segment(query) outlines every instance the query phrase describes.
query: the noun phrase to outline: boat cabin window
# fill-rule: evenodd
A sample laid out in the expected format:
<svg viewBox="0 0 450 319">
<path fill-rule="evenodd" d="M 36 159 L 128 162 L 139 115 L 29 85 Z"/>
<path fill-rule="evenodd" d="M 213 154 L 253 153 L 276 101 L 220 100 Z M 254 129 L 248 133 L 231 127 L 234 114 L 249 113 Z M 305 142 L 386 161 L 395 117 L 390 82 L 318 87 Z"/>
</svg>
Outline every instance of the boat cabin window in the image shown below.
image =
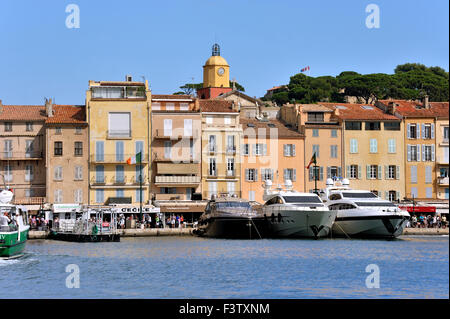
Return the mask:
<svg viewBox="0 0 450 319">
<path fill-rule="evenodd" d="M 319 203 L 321 204 L 322 202 L 318 196 L 286 196 L 284 197 L 283 197 L 286 203 Z"/>
<path fill-rule="evenodd" d="M 251 207 L 250 203 L 246 202 L 217 202 L 215 206 L 216 206 L 216 209 L 235 208 L 251 208 Z"/>
<path fill-rule="evenodd" d="M 348 192 L 344 192 L 342 193 L 343 197 L 348 198 L 377 198 L 377 196 L 371 192 L 363 192 L 359 193 Z"/>
<path fill-rule="evenodd" d="M 339 194 L 333 194 L 330 196 L 330 200 L 337 200 L 341 199 L 341 195 Z"/>
<path fill-rule="evenodd" d="M 390 202 L 376 201 L 372 202 L 355 202 L 356 205 L 364 207 L 396 207 L 396 205 Z"/>
</svg>

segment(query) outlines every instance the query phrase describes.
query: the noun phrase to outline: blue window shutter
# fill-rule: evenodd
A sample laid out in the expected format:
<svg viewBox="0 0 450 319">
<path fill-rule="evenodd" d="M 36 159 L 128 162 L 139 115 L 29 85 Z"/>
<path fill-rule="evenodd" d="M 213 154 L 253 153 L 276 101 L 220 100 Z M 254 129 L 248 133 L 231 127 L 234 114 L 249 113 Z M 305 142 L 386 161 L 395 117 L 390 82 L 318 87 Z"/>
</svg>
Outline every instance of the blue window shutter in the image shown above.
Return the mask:
<svg viewBox="0 0 450 319">
<path fill-rule="evenodd" d="M 433 122 L 431 125 L 431 138 L 434 139 L 435 137 L 435 126 Z"/>
<path fill-rule="evenodd" d="M 420 132 L 420 125 L 418 122 L 416 125 L 416 129 L 417 139 L 420 139 L 420 135 L 421 137 Z"/>
<path fill-rule="evenodd" d="M 296 151 L 295 144 L 292 144 L 292 156 L 296 156 Z"/>
<path fill-rule="evenodd" d="M 426 161 L 425 153 L 426 149 L 425 145 L 423 145 L 421 146 L 422 150 L 422 161 Z"/>
<path fill-rule="evenodd" d="M 421 134 L 422 138 L 425 138 L 425 124 L 421 124 Z"/>
<path fill-rule="evenodd" d="M 124 145 L 123 141 L 116 141 L 116 161 L 120 162 L 124 160 Z"/>
<path fill-rule="evenodd" d="M 144 147 L 143 141 L 136 141 L 135 144 L 135 152 L 137 155 L 140 151 L 141 153 L 141 159 L 145 158 L 144 157 L 145 151 L 144 153 L 144 149 L 143 145 Z"/>
<path fill-rule="evenodd" d="M 411 124 L 407 124 L 407 138 L 410 139 L 411 138 L 410 134 L 410 130 Z"/>
<path fill-rule="evenodd" d="M 104 159 L 104 142 L 102 141 L 97 141 L 96 144 L 96 160 L 99 161 L 103 161 Z"/>
<path fill-rule="evenodd" d="M 293 169 L 293 182 L 297 181 L 296 180 L 296 169 Z"/>
<path fill-rule="evenodd" d="M 408 144 L 407 147 L 407 160 L 408 162 L 411 161 L 411 145 Z"/>
<path fill-rule="evenodd" d="M 370 165 L 366 165 L 366 176 L 369 181 L 370 178 Z"/>
<path fill-rule="evenodd" d="M 418 148 L 416 148 L 417 156 L 417 161 L 421 161 L 421 145 L 419 144 L 415 146 Z"/>
<path fill-rule="evenodd" d="M 116 181 L 119 182 L 124 182 L 124 166 L 122 165 L 116 165 Z"/>
<path fill-rule="evenodd" d="M 400 166 L 397 165 L 396 168 L 396 178 L 397 180 L 400 179 Z"/>
<path fill-rule="evenodd" d="M 433 143 L 431 146 L 431 157 L 432 157 L 431 159 L 434 163 L 435 159 L 435 146 Z"/>
<path fill-rule="evenodd" d="M 96 182 L 101 183 L 105 182 L 104 181 L 104 166 L 102 165 L 97 165 L 96 168 Z"/>
<path fill-rule="evenodd" d="M 320 166 L 320 179 L 318 179 L 322 181 L 323 180 L 323 176 L 324 172 L 323 173 L 323 168 L 324 167 Z"/>
</svg>

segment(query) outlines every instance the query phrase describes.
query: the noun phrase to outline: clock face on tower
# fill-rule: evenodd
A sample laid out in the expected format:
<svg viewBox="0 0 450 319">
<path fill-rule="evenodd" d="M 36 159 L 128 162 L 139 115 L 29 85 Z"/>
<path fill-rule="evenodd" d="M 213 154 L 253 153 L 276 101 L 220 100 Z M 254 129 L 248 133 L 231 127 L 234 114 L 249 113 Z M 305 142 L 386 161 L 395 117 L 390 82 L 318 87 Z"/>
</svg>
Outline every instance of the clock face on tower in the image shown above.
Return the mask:
<svg viewBox="0 0 450 319">
<path fill-rule="evenodd" d="M 224 68 L 220 67 L 217 71 L 218 75 L 222 76 L 225 72 Z"/>
</svg>

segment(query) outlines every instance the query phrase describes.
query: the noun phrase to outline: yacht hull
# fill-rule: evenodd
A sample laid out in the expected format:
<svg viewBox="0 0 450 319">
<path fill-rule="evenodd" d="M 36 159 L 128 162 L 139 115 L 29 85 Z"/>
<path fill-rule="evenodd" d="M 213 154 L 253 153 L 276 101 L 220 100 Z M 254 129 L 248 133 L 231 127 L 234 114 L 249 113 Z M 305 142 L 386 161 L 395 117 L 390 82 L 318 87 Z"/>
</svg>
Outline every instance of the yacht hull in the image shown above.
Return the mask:
<svg viewBox="0 0 450 319">
<path fill-rule="evenodd" d="M 24 227 L 26 228 L 20 231 L 20 237 L 18 231 L 10 232 L 0 232 L 0 257 L 5 258 L 13 257 L 22 253 L 25 248 L 26 243 L 29 229 L 29 226 Z"/>
<path fill-rule="evenodd" d="M 402 234 L 409 218 L 404 215 L 390 215 L 368 216 L 339 217 L 339 214 L 332 228 L 332 236 L 356 238 L 396 238 Z"/>
<path fill-rule="evenodd" d="M 310 211 L 288 210 L 284 210 L 278 215 L 271 215 L 267 218 L 269 227 L 270 236 L 274 238 L 319 238 L 328 236 L 336 217 L 336 212 L 332 211 Z"/>
<path fill-rule="evenodd" d="M 203 237 L 235 239 L 259 239 L 267 237 L 267 225 L 262 217 L 253 218 L 237 217 L 213 217 L 204 222 L 204 224 L 200 226 L 196 233 Z"/>
</svg>

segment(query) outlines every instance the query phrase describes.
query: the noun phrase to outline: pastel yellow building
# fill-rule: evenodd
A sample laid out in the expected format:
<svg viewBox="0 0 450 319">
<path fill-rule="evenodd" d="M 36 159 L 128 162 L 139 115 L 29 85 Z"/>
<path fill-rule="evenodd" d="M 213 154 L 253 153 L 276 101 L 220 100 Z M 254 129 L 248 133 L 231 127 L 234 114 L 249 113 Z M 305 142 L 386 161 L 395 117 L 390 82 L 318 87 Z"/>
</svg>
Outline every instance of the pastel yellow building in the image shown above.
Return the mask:
<svg viewBox="0 0 450 319">
<path fill-rule="evenodd" d="M 449 110 L 449 103 L 441 103 L 429 102 L 426 95 L 422 102 L 416 101 L 392 100 L 378 101 L 377 106 L 381 109 L 385 109 L 402 119 L 404 130 L 405 193 L 408 199 L 417 199 L 422 200 L 437 199 L 438 187 L 439 182 L 437 176 L 439 171 L 437 165 L 436 148 L 437 142 L 436 138 L 437 118 L 448 118 Z"/>
<path fill-rule="evenodd" d="M 225 194 L 241 196 L 241 188 L 240 184 L 241 176 L 240 152 L 242 135 L 242 128 L 240 124 L 239 112 L 234 104 L 230 102 L 222 100 L 199 100 L 202 120 L 202 187 L 204 199 L 210 199 L 212 195 L 218 195 Z"/>
<path fill-rule="evenodd" d="M 87 121 L 89 125 L 89 204 L 107 204 L 116 203 L 139 204 L 142 196 L 142 203 L 147 203 L 149 198 L 150 154 L 150 143 L 151 125 L 150 121 L 151 103 L 151 93 L 148 86 L 148 82 L 134 82 L 127 76 L 127 81 L 89 81 L 89 88 L 86 93 L 86 103 Z M 135 164 L 127 164 L 127 159 L 136 155 L 141 152 L 142 166 Z M 140 194 L 140 179 L 141 175 L 143 193 Z"/>
<path fill-rule="evenodd" d="M 404 151 L 404 126 L 401 120 L 391 112 L 382 110 L 372 105 L 357 104 L 323 103 L 325 105 L 337 111 L 336 115 L 342 122 L 343 129 L 342 134 L 343 164 L 345 170 L 344 176 L 350 180 L 350 187 L 363 190 L 370 190 L 382 198 L 392 201 L 402 200 L 405 195 Z"/>
<path fill-rule="evenodd" d="M 444 117 L 438 117 L 436 121 L 436 163 L 437 167 L 436 171 L 437 175 L 437 199 L 449 199 L 449 119 Z M 447 107 L 448 109 L 448 102 Z"/>
</svg>

